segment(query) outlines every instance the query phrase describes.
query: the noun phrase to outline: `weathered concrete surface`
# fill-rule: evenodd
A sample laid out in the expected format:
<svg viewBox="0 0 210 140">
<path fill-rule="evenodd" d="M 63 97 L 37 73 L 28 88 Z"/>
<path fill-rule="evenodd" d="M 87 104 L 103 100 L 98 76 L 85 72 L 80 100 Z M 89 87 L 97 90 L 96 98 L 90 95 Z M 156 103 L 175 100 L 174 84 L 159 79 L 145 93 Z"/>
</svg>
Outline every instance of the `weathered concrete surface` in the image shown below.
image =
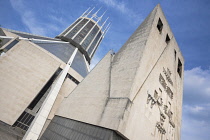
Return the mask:
<svg viewBox="0 0 210 140">
<path fill-rule="evenodd" d="M 75 119 L 83 120 L 83 121 L 91 123 L 92 122 L 99 124 L 100 123 L 103 110 L 107 102 L 108 93 L 109 89 L 109 76 L 110 64 L 112 57 L 112 56 L 109 52 L 102 61 L 101 59 L 101 63 L 97 65 L 97 67 L 92 71 L 90 73 L 82 82 L 84 84 L 79 84 L 73 92 L 66 98 L 64 100 L 61 105 L 61 106 L 56 114 L 58 114 L 64 117 Z M 96 73 L 99 74 L 103 73 L 103 75 L 99 77 L 94 76 Z M 92 86 L 89 88 L 87 88 L 90 84 L 90 80 Z M 93 112 L 96 117 L 92 117 Z"/>
<path fill-rule="evenodd" d="M 0 110 L 1 114 L 0 116 L 0 120 L 8 124 L 13 125 L 22 112 L 23 112 L 45 84 L 48 80 L 58 68 L 61 64 L 57 62 L 54 59 L 38 48 L 31 43 L 22 40 L 11 49 L 4 55 L 0 59 L 0 89 L 1 89 L 0 94 L 1 95 L 0 102 L 1 103 Z"/>
<path fill-rule="evenodd" d="M 182 106 L 183 78 L 183 72 L 184 68 L 181 69 L 182 73 L 181 78 L 177 72 L 178 62 L 178 58 L 184 67 L 184 60 L 171 30 L 159 5 L 158 4 L 144 22 L 140 26 L 120 50 L 117 54 L 113 55 L 108 53 L 82 82 L 62 103 L 56 114 L 56 115 L 107 128 L 112 129 L 132 140 L 147 139 L 154 140 L 163 138 L 164 139 L 180 139 L 181 118 Z M 164 26 L 160 34 L 157 25 L 159 18 L 160 18 Z M 167 86 L 163 87 L 161 82 L 159 80 L 161 74 Z M 171 40 L 167 43 L 165 42 L 167 33 Z M 152 98 L 155 102 L 150 102 Z M 168 81 L 172 80 L 173 84 Z"/>
<path fill-rule="evenodd" d="M 0 92 L 1 96 L 6 98 L 1 98 L 0 101 L 1 104 L 0 109 L 7 111 L 1 112 L 1 121 L 2 121 L 12 126 L 17 119 L 28 106 L 34 98 L 39 92 L 54 73 L 59 67 L 63 69 L 66 64 L 58 58 L 52 54 L 45 50 L 39 46 L 29 41 L 20 41 L 18 44 L 14 45 L 12 49 L 11 49 L 2 56 L 0 58 L 1 75 L 0 82 L 2 87 L 4 86 Z M 55 112 L 59 106 L 62 101 L 64 97 L 68 96 L 71 92 L 77 85 L 73 81 L 66 77 L 64 84 L 62 86 L 58 96 L 48 117 L 48 122 L 45 127 L 46 127 L 53 117 Z M 11 33 L 5 30 L 2 30 L 2 34 L 10 37 L 14 37 L 1 48 L 3 48 L 10 44 L 14 39 L 18 39 L 19 36 L 13 33 Z M 70 75 L 74 77 L 77 81 L 81 82 L 84 78 L 73 69 L 71 67 L 68 72 Z M 9 133 L 4 135 L 12 138 L 14 134 Z M 0 133 L 6 131 L 2 129 Z M 7 122 L 9 118 L 10 122 Z M 34 115 L 34 111 L 32 115 Z"/>
</svg>

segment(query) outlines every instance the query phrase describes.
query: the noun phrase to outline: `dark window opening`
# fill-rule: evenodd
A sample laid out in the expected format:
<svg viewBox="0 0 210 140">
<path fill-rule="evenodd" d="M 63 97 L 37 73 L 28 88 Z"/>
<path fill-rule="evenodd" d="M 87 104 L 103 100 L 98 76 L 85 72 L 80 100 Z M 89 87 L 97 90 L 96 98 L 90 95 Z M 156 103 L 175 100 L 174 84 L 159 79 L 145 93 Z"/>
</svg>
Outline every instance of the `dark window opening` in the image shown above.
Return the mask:
<svg viewBox="0 0 210 140">
<path fill-rule="evenodd" d="M 177 54 L 176 50 L 174 50 L 174 54 L 175 60 L 176 62 L 176 54 Z"/>
<path fill-rule="evenodd" d="M 182 64 L 179 58 L 178 60 L 178 64 L 177 71 L 180 77 L 182 76 Z"/>
<path fill-rule="evenodd" d="M 13 127 L 19 127 L 21 129 L 26 131 L 29 127 L 35 117 L 32 115 L 24 111 L 18 119 L 13 125 Z"/>
<path fill-rule="evenodd" d="M 59 68 L 50 79 L 38 94 L 30 104 L 28 107 L 28 109 L 34 110 L 33 109 L 40 100 L 44 95 L 50 87 L 59 74 L 60 74 L 61 70 L 60 68 Z"/>
<path fill-rule="evenodd" d="M 158 22 L 157 27 L 160 33 L 161 33 L 163 28 L 163 24 L 160 18 L 159 18 Z"/>
<path fill-rule="evenodd" d="M 4 52 L 5 53 L 18 43 L 19 41 L 15 39 L 14 41 L 13 41 L 4 48 L 0 50 L 0 54 Z"/>
<path fill-rule="evenodd" d="M 169 37 L 167 33 L 165 42 L 168 44 L 170 42 L 170 38 Z"/>
<path fill-rule="evenodd" d="M 74 78 L 74 77 L 69 74 L 67 74 L 67 77 L 73 81 L 74 83 L 78 85 L 80 82 Z"/>
</svg>

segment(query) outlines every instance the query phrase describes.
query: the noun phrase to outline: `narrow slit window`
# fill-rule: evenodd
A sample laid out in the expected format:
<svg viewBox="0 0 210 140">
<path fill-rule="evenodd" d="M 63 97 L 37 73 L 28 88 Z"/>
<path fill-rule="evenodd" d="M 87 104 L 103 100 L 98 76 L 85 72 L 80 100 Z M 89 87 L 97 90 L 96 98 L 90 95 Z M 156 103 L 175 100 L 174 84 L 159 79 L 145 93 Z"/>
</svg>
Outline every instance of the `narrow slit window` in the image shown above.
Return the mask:
<svg viewBox="0 0 210 140">
<path fill-rule="evenodd" d="M 16 45 L 19 41 L 15 39 L 16 40 L 14 40 L 4 48 L 0 50 L 0 54 L 4 52 L 6 53 L 6 52 Z"/>
<path fill-rule="evenodd" d="M 174 50 L 174 54 L 175 60 L 176 62 L 176 54 L 177 54 L 176 50 Z"/>
<path fill-rule="evenodd" d="M 38 94 L 30 104 L 28 107 L 28 109 L 33 110 L 33 109 L 41 99 L 47 91 L 51 86 L 52 85 L 54 81 L 60 73 L 62 70 L 59 68 L 50 79 Z"/>
<path fill-rule="evenodd" d="M 177 71 L 180 77 L 182 76 L 182 64 L 179 58 L 178 61 Z"/>
<path fill-rule="evenodd" d="M 163 28 L 163 24 L 160 18 L 159 18 L 158 22 L 157 27 L 160 33 L 161 33 Z"/>
<path fill-rule="evenodd" d="M 169 37 L 167 33 L 165 42 L 168 44 L 170 42 L 170 38 Z"/>
</svg>

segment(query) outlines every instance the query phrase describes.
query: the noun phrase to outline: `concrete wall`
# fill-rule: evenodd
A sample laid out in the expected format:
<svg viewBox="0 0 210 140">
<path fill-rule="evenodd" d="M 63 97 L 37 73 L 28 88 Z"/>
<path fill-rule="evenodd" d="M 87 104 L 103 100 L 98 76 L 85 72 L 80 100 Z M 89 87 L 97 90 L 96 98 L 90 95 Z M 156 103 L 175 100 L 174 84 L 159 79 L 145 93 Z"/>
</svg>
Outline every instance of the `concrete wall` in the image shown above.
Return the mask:
<svg viewBox="0 0 210 140">
<path fill-rule="evenodd" d="M 0 74 L 0 87 L 1 89 L 0 94 L 3 98 L 0 99 L 1 106 L 0 107 L 1 117 L 0 115 L 0 120 L 8 124 L 2 132 L 6 130 L 9 126 L 14 124 L 17 119 L 28 106 L 34 98 L 39 92 L 54 73 L 59 67 L 63 69 L 67 65 L 58 58 L 52 54 L 45 50 L 39 46 L 29 41 L 25 41 L 21 40 L 2 56 L 0 58 L 0 69 L 1 67 Z M 73 81 L 67 78 L 62 86 L 57 98 L 49 115 L 48 120 L 45 125 L 43 132 L 54 116 L 55 112 L 64 98 L 68 96 L 77 85 Z M 68 72 L 70 75 L 74 77 L 77 81 L 81 82 L 84 78 L 73 69 L 71 67 Z M 17 35 L 4 30 L 2 30 L 5 36 L 14 37 L 14 39 L 12 39 L 6 44 L 2 48 L 6 47 L 9 44 L 15 39 L 19 39 Z M 4 134 L 8 137 L 13 137 L 13 133 Z"/>
<path fill-rule="evenodd" d="M 4 55 L 0 57 L 0 82 L 1 80 L 0 87 L 1 91 L 0 92 L 1 97 L 0 100 L 1 105 L 0 108 L 1 115 L 0 116 L 0 120 L 7 123 L 11 125 L 15 122 L 20 115 L 27 107 L 34 98 L 60 65 L 60 63 L 56 61 L 50 56 L 45 54 L 42 50 L 35 46 L 31 43 L 26 41 L 19 41 L 19 43 L 17 44 Z"/>
<path fill-rule="evenodd" d="M 89 74 L 82 82 L 82 84 L 79 84 L 74 91 L 65 98 L 58 110 L 56 114 L 57 115 L 62 116 L 67 118 L 71 118 L 77 120 L 83 120 L 83 121 L 88 123 L 99 124 L 101 120 L 102 113 L 107 102 L 108 93 L 109 89 L 109 80 L 110 64 L 112 56 L 109 52 L 105 57 L 105 58 L 101 60 L 100 64 L 98 64 L 96 68 L 93 69 Z M 94 76 L 95 74 L 100 75 L 102 76 Z M 93 112 L 95 117 L 92 117 Z"/>
<path fill-rule="evenodd" d="M 132 102 L 130 113 L 126 124 L 119 127 L 119 131 L 125 135 L 130 139 L 134 140 L 143 139 L 148 139 L 152 140 L 163 139 L 177 140 L 180 139 L 181 125 L 182 100 L 183 86 L 183 74 L 184 66 L 182 69 L 182 74 L 181 79 L 177 71 L 178 58 L 180 59 L 183 66 L 184 64 L 183 57 L 179 49 L 175 39 L 165 18 L 160 8 L 160 6 L 154 19 L 153 26 L 149 36 L 141 62 L 140 66 L 137 73 L 130 94 L 130 98 Z M 156 89 L 158 95 L 163 101 L 162 105 L 155 104 L 151 109 L 151 100 L 147 104 L 148 94 L 150 94 L 154 99 L 154 93 Z M 172 100 L 167 94 L 166 89 L 160 84 L 159 79 L 160 73 L 165 80 L 167 85 L 172 91 L 174 95 Z M 170 109 L 173 114 L 171 120 L 175 125 L 175 129 L 169 122 L 170 118 L 166 114 L 164 109 L 164 105 L 170 106 L 168 104 L 169 101 L 171 105 Z M 158 122 L 161 122 L 161 112 L 167 118 L 165 118 L 162 126 L 166 132 L 165 134 L 161 134 L 156 126 Z M 163 71 L 163 68 L 167 70 L 167 67 L 171 72 L 171 79 L 173 82 L 173 86 L 168 82 L 166 77 Z M 157 23 L 159 18 L 161 18 L 163 25 L 163 29 L 161 35 L 157 29 Z M 168 45 L 165 41 L 167 33 L 171 39 Z M 177 53 L 175 59 L 174 49 Z"/>
<path fill-rule="evenodd" d="M 182 69 L 182 74 L 181 78 L 177 72 L 178 59 L 184 64 L 183 57 L 162 11 L 159 5 L 158 5 L 136 31 L 116 55 L 113 56 L 108 53 L 105 57 L 91 72 L 82 82 L 62 103 L 56 115 L 107 128 L 112 129 L 132 140 L 147 139 L 180 139 L 181 116 L 182 106 L 183 78 L 183 74 L 184 66 Z M 163 25 L 163 29 L 161 34 L 157 28 L 159 17 L 162 21 Z M 159 79 L 160 73 L 165 80 L 166 87 L 163 87 Z M 171 40 L 167 44 L 165 41 L 167 33 Z M 169 93 L 169 87 L 173 93 L 173 97 L 171 100 Z M 153 95 L 156 89 L 157 95 Z M 175 51 L 177 52 L 175 57 Z M 172 111 L 173 115 L 170 114 Z"/>
</svg>

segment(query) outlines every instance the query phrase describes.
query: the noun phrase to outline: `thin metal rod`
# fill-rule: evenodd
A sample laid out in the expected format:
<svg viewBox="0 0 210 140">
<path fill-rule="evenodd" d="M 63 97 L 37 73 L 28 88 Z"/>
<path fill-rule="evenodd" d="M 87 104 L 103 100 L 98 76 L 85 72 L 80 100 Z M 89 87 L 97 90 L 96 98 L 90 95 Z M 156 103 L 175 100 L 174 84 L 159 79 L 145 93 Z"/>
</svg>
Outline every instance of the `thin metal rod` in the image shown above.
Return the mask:
<svg viewBox="0 0 210 140">
<path fill-rule="evenodd" d="M 105 30 L 97 42 L 95 47 L 94 47 L 93 51 L 91 52 L 91 54 L 90 54 L 90 59 L 94 53 L 97 48 L 97 46 L 99 46 L 108 30 L 108 31 L 111 25 L 110 25 L 110 22 L 107 27 L 109 28 L 104 30 Z M 108 26 L 109 26 L 109 27 Z"/>
<path fill-rule="evenodd" d="M 101 18 L 104 16 L 107 11 L 107 9 L 101 16 Z"/>
<path fill-rule="evenodd" d="M 38 112 L 35 117 L 26 133 L 23 138 L 23 140 L 37 140 L 42 130 L 50 112 L 53 106 L 59 92 L 67 74 L 78 50 L 78 48 L 76 48 L 73 53 L 70 57 L 68 62 L 67 64 L 62 71 L 58 77 L 53 83 L 50 90 L 48 95 L 47 96 Z M 41 124 L 40 122 L 41 120 Z"/>
<path fill-rule="evenodd" d="M 106 31 L 108 27 L 111 23 L 110 21 L 104 30 L 104 33 Z"/>
<path fill-rule="evenodd" d="M 11 39 L 15 37 L 2 36 L 0 36 L 0 38 L 4 39 L 5 38 L 10 38 Z"/>
<path fill-rule="evenodd" d="M 93 27 L 92 25 L 92 27 L 88 33 L 80 43 L 80 45 L 81 45 L 91 32 L 94 28 L 96 25 L 97 27 L 97 25 L 100 20 L 99 19 L 96 23 L 95 22 Z M 100 31 L 100 28 L 99 29 Z"/>
<path fill-rule="evenodd" d="M 64 34 L 64 36 L 68 34 L 80 23 L 85 19 L 83 17 L 79 22 L 72 27 L 68 32 Z M 78 18 L 74 23 L 78 20 L 81 18 Z"/>
<path fill-rule="evenodd" d="M 90 43 L 86 49 L 86 51 L 90 48 L 93 42 L 101 30 L 99 29 L 98 31 Z"/>
<path fill-rule="evenodd" d="M 103 23 L 101 27 L 102 29 L 103 27 L 109 18 L 109 16 Z"/>
<path fill-rule="evenodd" d="M 87 13 L 90 8 L 90 7 L 80 16 L 81 17 L 82 17 Z"/>
<path fill-rule="evenodd" d="M 87 13 L 89 14 L 85 15 L 86 17 L 96 8 L 94 7 Z"/>
<path fill-rule="evenodd" d="M 98 40 L 95 46 L 90 55 L 90 59 L 97 48 L 98 45 L 102 40 L 104 38 L 103 33 L 100 38 Z"/>
<path fill-rule="evenodd" d="M 68 34 L 80 23 L 85 19 L 83 17 L 79 22 L 72 27 L 65 35 L 64 33 L 64 36 Z M 84 16 L 87 17 L 92 11 L 95 7 L 94 7 L 88 12 L 88 14 Z M 80 19 L 78 18 L 75 22 Z M 81 18 L 81 17 L 80 16 L 80 18 Z"/>
<path fill-rule="evenodd" d="M 64 34 L 64 32 L 70 28 L 79 18 L 69 26 L 62 32 L 57 36 L 61 36 L 63 34 L 66 35 L 66 33 Z M 90 8 L 90 6 L 80 17 L 80 18 L 83 17 Z M 74 27 L 75 27 L 75 26 L 74 25 Z M 72 26 L 72 28 L 73 28 L 73 27 Z"/>
</svg>

